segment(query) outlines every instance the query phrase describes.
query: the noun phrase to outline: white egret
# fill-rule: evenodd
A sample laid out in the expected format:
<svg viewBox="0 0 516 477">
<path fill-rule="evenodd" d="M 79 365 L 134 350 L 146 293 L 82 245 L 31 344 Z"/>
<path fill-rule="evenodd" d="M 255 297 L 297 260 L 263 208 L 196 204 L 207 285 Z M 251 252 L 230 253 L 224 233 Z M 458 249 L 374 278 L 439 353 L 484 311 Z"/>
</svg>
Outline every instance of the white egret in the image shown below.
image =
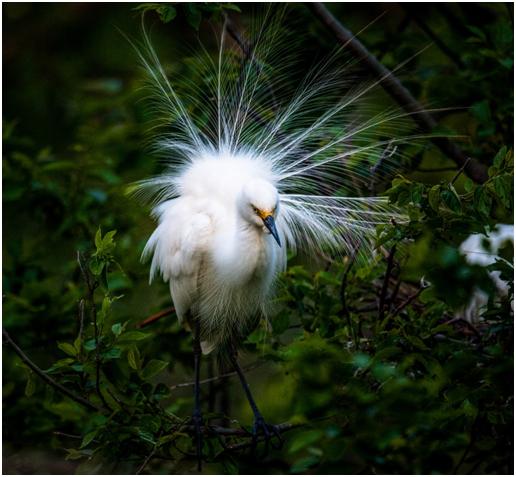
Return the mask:
<svg viewBox="0 0 516 477">
<path fill-rule="evenodd" d="M 510 224 L 497 224 L 495 228 L 487 235 L 481 234 L 471 234 L 466 240 L 461 243 L 459 249 L 464 256 L 468 264 L 486 267 L 494 263 L 498 260 L 504 260 L 499 254 L 500 249 L 509 243 L 514 243 L 514 225 Z M 481 316 L 486 310 L 489 299 L 489 295 L 479 288 L 475 288 L 466 306 L 455 314 L 458 317 L 462 317 L 471 323 L 475 323 L 479 321 Z M 498 297 L 503 297 L 508 295 L 509 291 L 509 284 L 505 281 L 501 279 L 501 275 L 499 271 L 490 271 L 489 275 L 497 291 Z"/>
<path fill-rule="evenodd" d="M 363 99 L 379 82 L 353 84 L 348 66 L 338 66 L 339 53 L 317 64 L 300 84 L 293 84 L 291 72 L 294 65 L 288 33 L 280 27 L 280 15 L 266 13 L 244 48 L 231 40 L 224 27 L 220 39 L 220 48 L 215 59 L 205 52 L 197 61 L 194 80 L 170 82 L 147 37 L 139 55 L 149 77 L 156 109 L 170 130 L 159 134 L 155 149 L 164 156 L 167 169 L 162 175 L 139 182 L 136 192 L 155 199 L 153 214 L 159 223 L 144 249 L 144 258 L 152 257 L 151 279 L 159 274 L 168 282 L 178 319 L 189 323 L 194 333 L 195 375 L 195 408 L 193 419 L 197 432 L 197 453 L 201 453 L 201 415 L 199 397 L 199 366 L 201 352 L 227 353 L 239 376 L 255 416 L 253 437 L 262 432 L 267 440 L 277 431 L 265 422 L 254 401 L 236 358 L 239 343 L 263 315 L 267 316 L 276 278 L 287 265 L 287 249 L 300 250 L 312 255 L 347 254 L 359 244 L 366 250 L 371 249 L 371 236 L 376 226 L 400 217 L 384 198 L 359 196 L 360 191 L 371 190 L 376 176 L 384 172 L 401 154 L 399 144 L 417 142 L 418 136 L 399 137 L 408 115 L 397 110 L 377 112 Z"/>
</svg>

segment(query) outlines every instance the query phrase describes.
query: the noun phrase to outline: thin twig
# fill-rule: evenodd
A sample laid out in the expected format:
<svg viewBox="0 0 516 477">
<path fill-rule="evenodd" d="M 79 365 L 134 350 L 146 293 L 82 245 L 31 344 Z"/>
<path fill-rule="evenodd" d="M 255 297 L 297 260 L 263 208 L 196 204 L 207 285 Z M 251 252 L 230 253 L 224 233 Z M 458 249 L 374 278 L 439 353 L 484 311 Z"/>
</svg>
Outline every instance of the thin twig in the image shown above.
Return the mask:
<svg viewBox="0 0 516 477">
<path fill-rule="evenodd" d="M 359 247 L 357 246 L 354 250 L 350 258 L 349 264 L 348 264 L 342 278 L 340 290 L 340 296 L 342 307 L 343 312 L 347 322 L 349 328 L 352 335 L 354 344 L 356 349 L 358 348 L 358 338 L 356 332 L 352 323 L 350 312 L 347 303 L 346 298 L 347 278 L 349 274 L 356 257 Z"/>
<path fill-rule="evenodd" d="M 258 443 L 266 440 L 266 437 L 261 437 L 252 442 L 243 442 L 235 444 L 227 444 L 224 446 L 225 450 L 234 451 L 254 446 Z M 280 434 L 303 426 L 303 424 L 280 424 L 279 426 L 275 426 Z"/>
<path fill-rule="evenodd" d="M 471 158 L 468 158 L 464 165 L 458 170 L 454 177 L 451 181 L 451 184 L 454 184 L 456 181 L 464 171 L 467 165 L 471 160 Z"/>
<path fill-rule="evenodd" d="M 38 376 L 48 384 L 60 392 L 76 402 L 92 410 L 99 412 L 106 412 L 106 410 L 96 405 L 90 401 L 74 393 L 53 379 L 33 362 L 11 338 L 5 329 L 3 329 L 3 336 L 7 343 L 12 347 L 15 352 L 30 369 Z"/>
<path fill-rule="evenodd" d="M 416 292 L 411 295 L 403 302 L 393 311 L 392 316 L 396 316 L 397 315 L 405 308 L 417 298 L 421 293 L 421 292 L 427 288 L 426 286 L 421 286 Z"/>
<path fill-rule="evenodd" d="M 174 307 L 170 307 L 161 311 L 150 316 L 135 326 L 138 328 L 142 328 L 151 324 L 157 321 L 162 318 L 170 315 L 174 313 L 175 312 L 175 308 Z"/>
<path fill-rule="evenodd" d="M 88 297 L 90 304 L 90 310 L 91 318 L 94 328 L 95 351 L 96 373 L 95 388 L 98 395 L 103 404 L 107 409 L 112 410 L 106 401 L 101 391 L 100 384 L 100 380 L 101 362 L 99 344 L 99 332 L 97 318 L 97 313 L 95 301 L 95 291 L 98 286 L 97 282 L 92 280 L 89 272 L 84 265 L 80 251 L 77 251 L 77 260 L 88 289 Z"/>
<path fill-rule="evenodd" d="M 380 293 L 378 309 L 378 321 L 380 324 L 384 317 L 385 309 L 384 311 L 386 297 L 389 283 L 393 267 L 394 261 L 394 257 L 396 250 L 396 244 L 390 250 L 387 260 L 387 266 L 381 291 Z"/>
<path fill-rule="evenodd" d="M 397 297 L 399 292 L 402 281 L 402 279 L 403 278 L 399 277 L 394 289 L 389 298 L 389 309 L 393 309 L 392 308 Z"/>
<path fill-rule="evenodd" d="M 477 338 L 480 339 L 481 337 L 480 332 L 469 322 L 465 319 L 460 317 L 456 317 L 449 320 L 444 323 L 446 325 L 455 323 L 459 322 L 463 324 L 474 333 Z"/>
<path fill-rule="evenodd" d="M 446 172 L 456 171 L 458 167 L 454 166 L 448 166 L 450 167 L 430 168 L 423 168 L 421 167 L 414 169 L 417 172 L 431 173 Z"/>
<path fill-rule="evenodd" d="M 158 440 L 155 443 L 151 451 L 147 456 L 139 468 L 136 470 L 135 475 L 137 475 L 141 474 L 156 452 L 158 448 L 158 441 L 161 436 L 162 432 L 160 432 L 158 436 Z"/>
<path fill-rule="evenodd" d="M 453 61 L 459 70 L 464 69 L 464 64 L 458 54 L 450 48 L 448 46 L 425 22 L 420 16 L 417 12 L 417 7 L 413 8 L 408 4 L 404 4 L 403 7 L 408 12 L 410 17 L 437 46 L 441 51 Z"/>
<path fill-rule="evenodd" d="M 422 106 L 402 84 L 396 76 L 373 56 L 356 37 L 339 22 L 321 2 L 308 3 L 308 6 L 316 17 L 329 29 L 340 43 L 344 45 L 378 78 L 379 82 L 388 94 L 392 96 L 404 110 L 408 112 L 423 131 L 431 132 L 436 128 L 437 122 Z M 488 178 L 486 166 L 475 160 L 467 161 L 468 159 L 458 146 L 445 137 L 433 137 L 432 141 L 437 147 L 461 167 L 465 166 L 465 173 L 477 183 L 484 183 Z"/>
<path fill-rule="evenodd" d="M 83 349 L 83 344 L 84 322 L 84 318 L 85 312 L 84 307 L 85 303 L 83 298 L 79 301 L 78 308 L 78 314 L 79 328 L 77 337 L 78 337 L 80 345 L 80 351 L 79 353 L 82 359 Z"/>
<path fill-rule="evenodd" d="M 65 437 L 73 439 L 82 440 L 83 436 L 79 435 L 75 435 L 66 433 L 59 431 L 54 431 L 53 434 L 59 436 Z"/>
<path fill-rule="evenodd" d="M 202 380 L 199 381 L 199 384 L 204 384 L 216 381 L 237 375 L 236 371 L 232 371 L 223 374 Z M 178 388 L 189 387 L 194 386 L 196 382 L 184 382 L 186 383 L 181 383 L 173 385 L 169 387 L 170 390 L 174 390 Z M 249 366 L 243 371 L 247 372 L 255 369 L 264 363 L 260 362 Z"/>
<path fill-rule="evenodd" d="M 207 435 L 232 436 L 249 437 L 251 433 L 245 429 L 241 428 L 231 428 L 219 426 L 215 426 L 205 425 L 200 428 L 201 432 Z M 277 431 L 281 433 L 303 426 L 303 424 L 282 423 L 275 426 Z M 195 433 L 195 427 L 196 426 L 192 425 L 181 426 L 180 430 Z"/>
</svg>

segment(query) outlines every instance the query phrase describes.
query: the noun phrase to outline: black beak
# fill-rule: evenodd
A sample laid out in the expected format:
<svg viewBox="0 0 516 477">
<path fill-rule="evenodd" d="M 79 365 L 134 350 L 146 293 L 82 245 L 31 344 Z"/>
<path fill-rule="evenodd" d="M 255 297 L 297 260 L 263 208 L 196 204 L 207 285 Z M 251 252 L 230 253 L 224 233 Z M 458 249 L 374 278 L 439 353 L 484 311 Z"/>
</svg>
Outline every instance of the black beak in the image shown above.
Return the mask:
<svg viewBox="0 0 516 477">
<path fill-rule="evenodd" d="M 270 232 L 280 247 L 281 247 L 281 244 L 279 236 L 276 227 L 274 219 L 275 218 L 271 215 L 267 215 L 263 220 L 264 224 Z"/>
</svg>

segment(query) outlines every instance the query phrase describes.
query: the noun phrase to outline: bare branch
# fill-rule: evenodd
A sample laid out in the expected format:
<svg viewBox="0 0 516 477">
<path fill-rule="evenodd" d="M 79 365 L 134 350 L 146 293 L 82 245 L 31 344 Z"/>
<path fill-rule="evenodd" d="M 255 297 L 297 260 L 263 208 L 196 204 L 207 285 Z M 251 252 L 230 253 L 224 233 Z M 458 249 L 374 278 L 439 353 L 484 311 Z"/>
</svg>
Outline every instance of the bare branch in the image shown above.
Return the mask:
<svg viewBox="0 0 516 477">
<path fill-rule="evenodd" d="M 158 442 L 157 440 L 151 451 L 147 456 L 139 468 L 136 470 L 135 475 L 137 475 L 141 474 L 147 465 L 153 457 L 158 449 Z M 158 441 L 161 436 L 161 431 L 158 436 Z"/>
<path fill-rule="evenodd" d="M 241 428 L 231 428 L 219 426 L 211 426 L 207 425 L 205 426 L 201 426 L 201 432 L 207 435 L 231 436 L 250 437 L 250 432 L 245 429 Z M 282 423 L 277 425 L 276 428 L 279 433 L 287 432 L 287 431 L 303 426 L 303 424 Z M 195 426 L 191 425 L 181 426 L 180 430 L 195 433 Z"/>
<path fill-rule="evenodd" d="M 232 371 L 223 374 L 202 380 L 199 381 L 199 384 L 204 384 L 217 381 L 225 378 L 234 376 L 237 374 L 236 371 Z M 181 383 L 173 385 L 169 387 L 170 390 L 174 390 L 178 388 L 189 387 L 196 385 L 194 382 L 184 382 L 186 383 Z M 250 371 L 264 364 L 260 362 L 252 365 L 246 368 L 244 372 Z"/>
<path fill-rule="evenodd" d="M 380 322 L 383 320 L 384 316 L 385 301 L 387 293 L 389 281 L 392 273 L 394 261 L 394 257 L 396 250 L 396 244 L 391 249 L 388 256 L 387 261 L 387 266 L 385 275 L 379 299 L 378 312 L 378 321 Z"/>
<path fill-rule="evenodd" d="M 344 272 L 341 284 L 340 291 L 340 297 L 342 306 L 342 310 L 348 326 L 353 338 L 354 344 L 356 349 L 358 349 L 358 339 L 357 334 L 352 322 L 349 307 L 348 308 L 346 297 L 347 279 L 356 257 L 359 247 L 360 246 L 356 246 L 350 258 L 349 259 L 349 263 Z"/>
<path fill-rule="evenodd" d="M 403 302 L 393 311 L 392 316 L 396 316 L 397 315 L 405 308 L 417 298 L 421 293 L 421 292 L 427 288 L 426 286 L 421 286 L 416 292 L 411 295 Z"/>
<path fill-rule="evenodd" d="M 321 2 L 307 4 L 313 13 L 333 34 L 339 42 L 349 48 L 354 55 L 361 60 L 366 67 L 379 79 L 382 86 L 389 95 L 398 102 L 403 109 L 411 114 L 414 120 L 422 130 L 429 132 L 433 131 L 437 125 L 435 120 L 422 106 L 391 72 L 370 53 L 358 39 L 337 20 Z M 466 174 L 477 183 L 484 183 L 488 178 L 486 166 L 473 159 L 469 161 L 465 155 L 458 146 L 445 137 L 431 138 L 436 146 L 460 167 L 465 167 Z"/>
<path fill-rule="evenodd" d="M 174 307 L 170 307 L 161 311 L 150 316 L 135 326 L 138 328 L 142 328 L 151 324 L 157 321 L 162 318 L 172 314 L 176 311 Z"/>
</svg>

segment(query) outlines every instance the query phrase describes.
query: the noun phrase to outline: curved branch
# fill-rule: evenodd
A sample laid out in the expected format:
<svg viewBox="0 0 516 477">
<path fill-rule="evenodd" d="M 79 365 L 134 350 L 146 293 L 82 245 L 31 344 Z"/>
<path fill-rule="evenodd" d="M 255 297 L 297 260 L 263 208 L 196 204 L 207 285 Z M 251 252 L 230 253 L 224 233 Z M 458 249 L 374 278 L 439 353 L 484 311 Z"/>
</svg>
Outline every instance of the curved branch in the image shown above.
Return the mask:
<svg viewBox="0 0 516 477">
<path fill-rule="evenodd" d="M 99 412 L 107 412 L 107 410 L 101 407 L 99 407 L 90 401 L 74 393 L 53 379 L 32 361 L 11 338 L 5 329 L 3 329 L 3 336 L 6 342 L 12 347 L 15 352 L 21 359 L 34 373 L 48 384 L 61 393 L 78 403 L 92 410 Z"/>
<path fill-rule="evenodd" d="M 354 55 L 379 79 L 383 88 L 406 111 L 412 114 L 414 120 L 422 130 L 429 132 L 435 129 L 437 123 L 434 119 L 390 71 L 372 55 L 358 39 L 338 21 L 322 3 L 316 2 L 307 4 L 312 12 L 334 35 L 337 40 L 351 50 Z M 437 147 L 460 167 L 464 167 L 467 175 L 477 183 L 484 183 L 488 178 L 486 166 L 473 159 L 469 159 L 458 146 L 445 137 L 439 137 L 431 139 Z"/>
</svg>

